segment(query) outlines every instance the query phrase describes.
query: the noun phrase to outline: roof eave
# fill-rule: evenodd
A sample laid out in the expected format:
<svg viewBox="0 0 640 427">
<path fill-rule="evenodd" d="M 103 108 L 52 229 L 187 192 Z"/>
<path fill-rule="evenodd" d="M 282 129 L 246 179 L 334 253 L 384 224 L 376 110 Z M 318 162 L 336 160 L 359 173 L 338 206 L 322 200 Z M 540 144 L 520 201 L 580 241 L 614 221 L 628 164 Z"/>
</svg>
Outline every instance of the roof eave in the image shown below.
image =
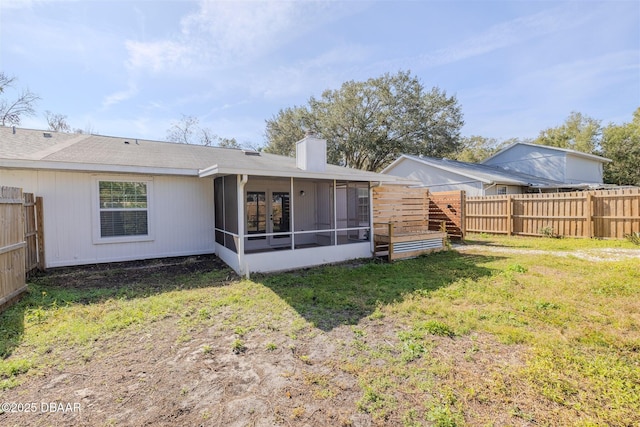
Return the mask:
<svg viewBox="0 0 640 427">
<path fill-rule="evenodd" d="M 160 175 L 198 176 L 198 170 L 194 169 L 169 168 L 141 166 L 116 165 L 83 163 L 34 160 L 8 159 L 0 159 L 0 167 L 16 169 L 29 169 L 58 171 L 75 172 L 117 173 L 130 173 L 137 174 Z"/>
<path fill-rule="evenodd" d="M 402 178 L 391 175 L 383 175 L 379 174 L 369 176 L 349 173 L 319 172 L 315 172 L 300 170 L 284 170 L 262 169 L 245 169 L 230 167 L 222 167 L 218 165 L 215 165 L 198 171 L 198 176 L 202 178 L 220 175 L 224 175 L 245 174 L 255 176 L 260 176 L 294 178 L 301 178 L 331 180 L 335 179 L 340 180 L 368 182 L 377 182 L 389 184 L 410 185 L 415 185 L 419 181 Z"/>
</svg>

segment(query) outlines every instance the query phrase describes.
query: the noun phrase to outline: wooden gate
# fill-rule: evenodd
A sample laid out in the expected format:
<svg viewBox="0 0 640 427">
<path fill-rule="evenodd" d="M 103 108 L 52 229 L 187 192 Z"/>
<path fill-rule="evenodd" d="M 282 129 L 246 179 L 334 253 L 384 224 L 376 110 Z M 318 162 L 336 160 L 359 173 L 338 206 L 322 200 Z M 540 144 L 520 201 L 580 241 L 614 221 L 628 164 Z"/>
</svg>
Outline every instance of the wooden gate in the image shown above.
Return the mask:
<svg viewBox="0 0 640 427">
<path fill-rule="evenodd" d="M 27 275 L 35 270 L 44 270 L 44 245 L 42 197 L 36 197 L 31 193 L 24 193 L 24 239 L 26 244 L 25 265 Z"/>
</svg>

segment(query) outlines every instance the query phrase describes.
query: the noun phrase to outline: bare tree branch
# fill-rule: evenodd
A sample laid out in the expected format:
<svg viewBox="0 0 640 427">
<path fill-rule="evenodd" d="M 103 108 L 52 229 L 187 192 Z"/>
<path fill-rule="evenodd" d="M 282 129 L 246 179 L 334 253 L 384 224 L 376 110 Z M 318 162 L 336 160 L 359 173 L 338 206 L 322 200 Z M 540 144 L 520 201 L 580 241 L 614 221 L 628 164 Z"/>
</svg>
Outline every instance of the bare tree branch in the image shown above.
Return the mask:
<svg viewBox="0 0 640 427">
<path fill-rule="evenodd" d="M 50 112 L 48 109 L 45 113 L 45 117 L 47 121 L 49 131 L 50 130 L 60 132 L 71 132 L 71 126 L 68 124 L 66 115 L 55 113 Z"/>
</svg>

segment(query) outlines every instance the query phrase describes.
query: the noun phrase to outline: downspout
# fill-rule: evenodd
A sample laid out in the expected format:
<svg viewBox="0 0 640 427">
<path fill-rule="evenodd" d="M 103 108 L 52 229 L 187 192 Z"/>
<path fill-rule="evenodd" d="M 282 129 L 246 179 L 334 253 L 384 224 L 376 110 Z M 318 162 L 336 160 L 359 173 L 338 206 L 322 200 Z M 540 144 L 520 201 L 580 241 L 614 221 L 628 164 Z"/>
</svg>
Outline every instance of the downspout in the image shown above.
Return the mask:
<svg viewBox="0 0 640 427">
<path fill-rule="evenodd" d="M 245 262 L 245 255 L 244 251 L 245 241 L 245 202 L 244 189 L 248 179 L 248 174 L 243 174 L 241 175 L 237 175 L 237 182 L 238 218 L 238 252 L 240 276 L 243 276 L 249 279 L 249 269 Z"/>
<path fill-rule="evenodd" d="M 291 231 L 290 229 L 291 235 L 291 250 L 295 250 L 295 203 L 294 198 L 295 200 L 294 185 L 294 179 L 292 176 L 290 179 L 290 225 Z"/>
</svg>

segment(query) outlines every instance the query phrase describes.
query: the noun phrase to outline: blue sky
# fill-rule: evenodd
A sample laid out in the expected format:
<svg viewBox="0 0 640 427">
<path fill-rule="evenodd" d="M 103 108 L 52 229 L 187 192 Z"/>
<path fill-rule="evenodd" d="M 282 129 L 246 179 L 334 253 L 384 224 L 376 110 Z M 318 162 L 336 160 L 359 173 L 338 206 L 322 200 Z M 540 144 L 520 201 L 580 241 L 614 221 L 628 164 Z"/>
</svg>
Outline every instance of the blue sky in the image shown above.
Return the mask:
<svg viewBox="0 0 640 427">
<path fill-rule="evenodd" d="M 17 89 L 28 88 L 42 98 L 37 107 L 39 115 L 23 120 L 22 127 L 45 129 L 44 110 L 66 115 L 71 126 L 107 135 L 164 140 L 171 123 L 185 115 L 196 116 L 202 125 L 221 137 L 235 138 L 241 143 L 256 146 L 264 144 L 265 122 L 283 108 L 306 104 L 310 96 L 319 97 L 324 89 L 337 89 L 345 80 L 360 80 L 409 69 L 427 89 L 436 86 L 457 97 L 466 121 L 461 133 L 502 139 L 536 137 L 541 130 L 562 124 L 573 110 L 604 122 L 627 123 L 640 105 L 640 1 L 336 1 L 322 2 L 300 1 L 75 1 L 1 0 L 0 5 L 0 70 L 18 78 Z M 4 96 L 17 96 L 17 90 L 8 90 Z"/>
</svg>

